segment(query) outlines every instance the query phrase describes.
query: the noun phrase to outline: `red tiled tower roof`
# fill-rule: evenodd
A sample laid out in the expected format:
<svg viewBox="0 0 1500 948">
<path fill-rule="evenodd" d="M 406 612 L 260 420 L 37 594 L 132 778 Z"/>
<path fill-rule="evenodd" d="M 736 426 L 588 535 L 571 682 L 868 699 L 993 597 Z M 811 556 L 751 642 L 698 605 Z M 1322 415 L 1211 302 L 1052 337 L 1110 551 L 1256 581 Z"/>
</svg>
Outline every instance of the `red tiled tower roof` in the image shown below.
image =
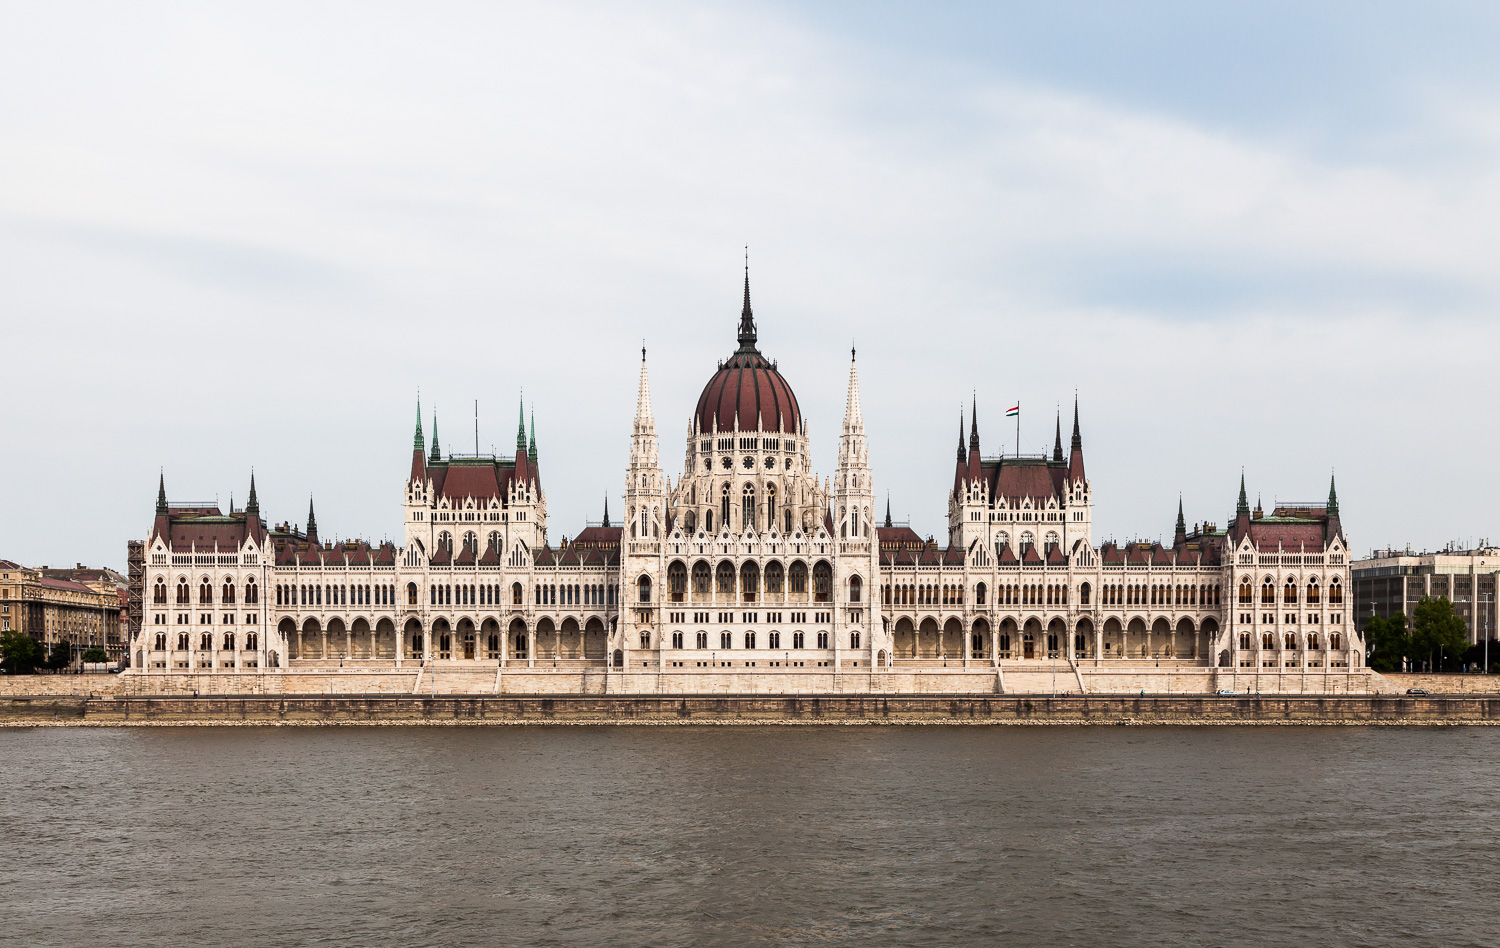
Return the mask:
<svg viewBox="0 0 1500 948">
<path fill-rule="evenodd" d="M 704 433 L 736 430 L 776 432 L 795 435 L 800 429 L 800 408 L 791 387 L 773 364 L 762 355 L 756 346 L 757 334 L 751 309 L 747 271 L 745 283 L 744 302 L 738 339 L 739 347 L 732 357 L 721 365 L 702 391 L 695 413 L 698 429 Z"/>
</svg>

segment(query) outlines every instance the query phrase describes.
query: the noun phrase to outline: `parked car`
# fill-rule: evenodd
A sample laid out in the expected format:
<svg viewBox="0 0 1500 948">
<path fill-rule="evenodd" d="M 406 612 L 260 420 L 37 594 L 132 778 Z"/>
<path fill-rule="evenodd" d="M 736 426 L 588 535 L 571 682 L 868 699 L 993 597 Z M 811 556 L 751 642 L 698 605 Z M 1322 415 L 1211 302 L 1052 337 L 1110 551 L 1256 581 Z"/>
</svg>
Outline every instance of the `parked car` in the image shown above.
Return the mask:
<svg viewBox="0 0 1500 948">
<path fill-rule="evenodd" d="M 1406 696 L 1421 697 L 1425 697 L 1430 696 L 1430 692 L 1422 688 L 1409 688 L 1406 692 Z"/>
<path fill-rule="evenodd" d="M 1234 696 L 1238 693 L 1236 691 L 1228 689 L 1222 689 L 1215 692 L 1219 696 Z"/>
</svg>

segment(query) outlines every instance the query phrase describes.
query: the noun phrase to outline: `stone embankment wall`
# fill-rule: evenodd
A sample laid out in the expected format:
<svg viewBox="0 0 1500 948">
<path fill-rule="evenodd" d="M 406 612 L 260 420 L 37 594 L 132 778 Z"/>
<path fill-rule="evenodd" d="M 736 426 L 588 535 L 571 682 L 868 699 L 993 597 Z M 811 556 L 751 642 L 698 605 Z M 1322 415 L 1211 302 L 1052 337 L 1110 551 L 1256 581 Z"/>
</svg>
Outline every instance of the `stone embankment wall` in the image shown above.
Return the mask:
<svg viewBox="0 0 1500 948">
<path fill-rule="evenodd" d="M 601 666 L 558 668 L 501 668 L 477 663 L 435 663 L 424 668 L 302 668 L 256 673 L 0 676 L 0 696 L 68 695 L 77 696 L 229 695 L 234 696 L 316 695 L 722 695 L 726 696 L 947 694 L 952 695 L 1213 695 L 1223 690 L 1243 694 L 1360 694 L 1405 692 L 1405 676 L 1382 677 L 1364 670 L 1261 674 L 1248 670 L 1121 663 L 1099 666 L 1041 662 L 1001 667 L 902 667 L 873 673 L 869 670 L 795 669 L 749 673 L 719 670 L 679 670 L 663 675 L 642 671 L 607 670 Z M 1460 690 L 1443 683 L 1422 686 L 1436 692 L 1479 693 L 1491 679 L 1471 675 L 1479 680 Z"/>
<path fill-rule="evenodd" d="M 0 724 L 169 725 L 512 724 L 1309 724 L 1500 724 L 1500 696 L 1429 698 L 1358 695 L 1318 696 L 963 696 L 941 695 L 666 696 L 614 695 L 572 696 L 199 696 L 149 697 L 123 696 L 95 698 L 72 697 L 0 699 Z"/>
</svg>

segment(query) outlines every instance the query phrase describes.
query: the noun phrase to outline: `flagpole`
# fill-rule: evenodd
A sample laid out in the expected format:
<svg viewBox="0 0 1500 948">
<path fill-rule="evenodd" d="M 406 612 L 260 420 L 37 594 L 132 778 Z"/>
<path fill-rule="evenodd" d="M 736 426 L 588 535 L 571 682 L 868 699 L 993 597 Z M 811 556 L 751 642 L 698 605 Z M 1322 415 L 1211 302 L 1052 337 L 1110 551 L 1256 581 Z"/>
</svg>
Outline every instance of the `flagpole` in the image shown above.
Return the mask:
<svg viewBox="0 0 1500 948">
<path fill-rule="evenodd" d="M 1019 459 L 1019 435 L 1020 403 L 1019 400 L 1017 404 L 1016 421 L 1016 455 Z"/>
</svg>

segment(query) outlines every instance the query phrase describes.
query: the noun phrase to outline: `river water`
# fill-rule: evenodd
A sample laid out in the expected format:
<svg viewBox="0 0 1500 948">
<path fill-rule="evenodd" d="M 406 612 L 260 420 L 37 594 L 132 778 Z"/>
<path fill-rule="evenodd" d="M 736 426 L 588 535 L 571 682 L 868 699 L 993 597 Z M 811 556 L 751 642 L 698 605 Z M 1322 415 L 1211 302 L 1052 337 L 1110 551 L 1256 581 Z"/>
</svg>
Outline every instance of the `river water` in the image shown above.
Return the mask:
<svg viewBox="0 0 1500 948">
<path fill-rule="evenodd" d="M 1500 945 L 1499 729 L 1326 727 L 559 727 L 71 728 L 0 729 L 0 942 L 24 946 L 433 945 Z"/>
</svg>

